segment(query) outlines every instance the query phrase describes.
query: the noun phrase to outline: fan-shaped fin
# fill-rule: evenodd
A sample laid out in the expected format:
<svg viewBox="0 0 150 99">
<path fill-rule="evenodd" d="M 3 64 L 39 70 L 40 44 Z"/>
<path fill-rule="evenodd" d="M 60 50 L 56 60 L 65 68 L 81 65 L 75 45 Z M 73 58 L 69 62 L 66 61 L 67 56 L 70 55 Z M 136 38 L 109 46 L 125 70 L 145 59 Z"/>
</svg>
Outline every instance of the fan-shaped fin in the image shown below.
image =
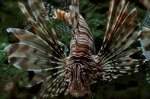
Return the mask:
<svg viewBox="0 0 150 99">
<path fill-rule="evenodd" d="M 142 63 L 143 65 L 145 61 L 142 59 L 139 60 L 130 58 L 131 57 L 124 57 L 120 58 L 110 62 L 110 63 L 103 65 L 104 66 L 103 69 L 104 72 L 102 72 L 102 76 L 103 74 L 102 79 L 105 80 L 110 80 L 118 78 L 120 76 L 129 75 L 133 73 L 135 73 L 139 71 L 139 67 Z"/>
<path fill-rule="evenodd" d="M 16 37 L 22 42 L 30 45 L 34 47 L 36 47 L 42 50 L 42 51 L 46 51 L 44 52 L 54 55 L 61 56 L 65 53 L 63 52 L 64 53 L 59 53 L 58 50 L 54 49 L 53 45 L 49 46 L 49 44 L 44 40 L 37 35 L 34 34 L 26 30 L 22 29 L 12 28 L 8 28 L 7 31 L 9 32 L 13 32 Z M 67 47 L 62 43 L 60 42 L 59 44 L 61 47 L 64 52 L 64 49 Z"/>
<path fill-rule="evenodd" d="M 54 28 L 53 28 L 43 3 L 42 0 L 28 0 L 29 5 L 32 13 L 34 17 L 33 18 L 27 10 L 24 4 L 20 3 L 18 3 L 21 10 L 26 17 L 28 22 L 30 23 L 33 30 L 34 34 L 28 31 L 23 29 L 13 28 L 8 28 L 7 31 L 9 32 L 13 32 L 13 34 L 21 41 L 18 43 L 10 44 L 4 49 L 6 53 L 9 57 L 9 62 L 11 62 L 16 67 L 23 70 L 27 71 L 31 71 L 35 72 L 35 75 L 29 85 L 32 86 L 41 82 L 46 82 L 41 85 L 45 88 L 42 89 L 45 95 L 45 92 L 52 92 L 50 96 L 55 95 L 61 93 L 63 89 L 64 91 L 66 84 L 67 86 L 65 72 L 66 74 L 64 60 L 66 57 L 66 51 L 68 51 L 67 47 L 61 42 L 58 40 L 57 35 L 55 32 Z M 51 27 L 49 28 L 47 24 L 48 23 L 49 23 Z M 45 16 L 42 15 L 44 14 Z M 48 91 L 46 90 L 49 89 Z"/>
<path fill-rule="evenodd" d="M 56 34 L 53 28 L 51 26 L 51 33 L 47 27 L 47 25 L 46 25 L 44 20 L 43 17 L 38 17 L 38 19 L 39 23 L 34 21 L 30 14 L 29 13 L 24 5 L 25 4 L 19 3 L 19 6 L 24 15 L 28 18 L 27 19 L 31 25 L 36 34 L 40 37 L 50 45 L 53 49 L 54 50 L 58 49 L 57 50 L 57 54 L 61 56 L 59 57 L 64 57 L 62 53 L 63 53 L 63 49 L 62 48 L 59 44 L 60 40 L 59 42 Z M 35 8 L 36 6 L 37 11 L 39 11 L 38 6 L 36 4 L 32 4 L 30 7 L 34 6 Z"/>
<path fill-rule="evenodd" d="M 135 32 L 135 30 L 139 24 L 137 23 L 136 16 L 136 9 L 133 9 L 126 17 L 124 20 L 120 21 L 121 22 L 117 24 L 122 24 L 118 27 L 118 31 L 117 29 L 116 33 L 112 33 L 115 35 L 111 35 L 111 39 L 108 39 L 108 40 L 105 47 L 102 47 L 104 48 L 99 51 L 101 52 L 97 54 L 101 55 L 100 60 L 102 59 L 103 60 L 107 59 L 105 60 L 107 60 L 112 58 L 119 54 L 130 46 L 139 35 L 140 35 L 141 31 L 137 30 Z"/>
<path fill-rule="evenodd" d="M 67 73 L 63 70 L 61 71 L 59 71 L 61 74 L 58 73 L 57 79 L 56 77 L 52 82 L 52 80 L 48 78 L 46 82 L 45 81 L 42 87 L 42 89 L 40 93 L 40 99 L 42 98 L 43 99 L 47 99 L 50 95 L 52 97 L 57 96 L 66 89 L 67 83 L 67 79 L 65 77 L 65 73 Z M 51 79 L 51 76 L 50 77 Z"/>
<path fill-rule="evenodd" d="M 136 17 L 137 16 L 137 12 L 136 9 L 131 10 L 130 14 L 129 12 L 128 14 L 127 10 L 129 2 L 126 5 L 124 0 L 120 0 L 122 1 L 119 3 L 112 27 L 111 31 L 106 35 L 105 36 L 106 39 L 104 41 L 100 50 L 98 54 L 98 61 L 97 59 L 98 64 L 98 68 L 102 71 L 103 71 L 102 76 L 104 76 L 103 79 L 107 78 L 107 80 L 111 79 L 116 78 L 119 76 L 120 76 L 133 73 L 138 71 L 138 67 L 143 64 L 144 64 L 145 60 L 143 59 L 135 59 L 128 57 L 132 54 L 130 53 L 134 54 L 138 49 L 131 50 L 129 48 L 131 45 L 141 33 L 140 29 L 139 31 L 138 28 L 139 24 Z"/>
</svg>

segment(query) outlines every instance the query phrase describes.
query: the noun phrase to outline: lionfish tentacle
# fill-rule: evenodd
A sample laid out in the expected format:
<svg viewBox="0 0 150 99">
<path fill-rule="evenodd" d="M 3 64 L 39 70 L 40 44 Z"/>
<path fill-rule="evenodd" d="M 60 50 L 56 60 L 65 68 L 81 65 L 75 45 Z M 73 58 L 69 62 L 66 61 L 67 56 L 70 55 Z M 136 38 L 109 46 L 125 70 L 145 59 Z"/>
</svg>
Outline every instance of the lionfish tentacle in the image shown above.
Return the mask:
<svg viewBox="0 0 150 99">
<path fill-rule="evenodd" d="M 54 18 L 61 20 L 71 25 L 70 21 L 70 17 L 71 17 L 70 13 L 68 13 L 59 9 L 58 8 L 55 12 L 55 14 Z"/>
<path fill-rule="evenodd" d="M 109 33 L 106 38 L 107 38 L 103 45 L 104 45 L 100 50 L 98 54 L 99 57 L 97 61 L 98 61 L 98 67 L 104 74 L 103 80 L 105 77 L 110 79 L 110 81 L 113 77 L 117 78 L 119 74 L 120 75 L 129 74 L 133 72 L 137 72 L 137 69 L 139 65 L 144 63 L 144 60 L 140 60 L 143 61 L 138 63 L 140 64 L 135 65 L 137 60 L 138 61 L 141 61 L 137 59 L 136 61 L 133 61 L 135 59 L 130 58 L 129 56 L 132 51 L 128 49 L 129 47 L 141 33 L 141 31 L 136 29 L 139 25 L 136 18 L 137 14 L 136 9 L 134 9 L 129 13 L 127 12 L 128 4 L 130 3 L 125 4 L 125 2 L 126 1 L 122 0 L 121 1 L 118 6 L 114 21 L 111 31 Z M 128 62 L 131 61 L 131 63 L 130 64 L 126 63 Z M 116 66 L 120 66 L 120 68 L 116 68 Z M 122 68 L 127 68 L 123 70 L 125 71 L 122 71 Z M 111 72 L 111 69 L 115 71 Z M 120 59 L 118 62 L 117 59 Z M 130 67 L 131 65 L 132 67 L 132 68 Z M 107 77 L 105 76 L 106 74 L 107 76 Z M 113 64 L 115 65 L 112 65 Z M 122 72 L 124 73 L 121 73 Z"/>
<path fill-rule="evenodd" d="M 42 1 L 40 0 L 28 0 L 29 5 L 32 12 L 36 20 L 34 20 L 34 19 L 27 10 L 23 3 L 19 3 L 19 6 L 21 10 L 31 25 L 33 30 L 34 30 L 35 34 L 23 29 L 13 28 L 8 28 L 7 30 L 8 32 L 12 32 L 20 41 L 19 43 L 10 44 L 4 49 L 5 53 L 9 56 L 9 62 L 11 62 L 15 66 L 20 69 L 27 71 L 32 71 L 36 74 L 35 75 L 28 86 L 32 86 L 41 82 L 43 82 L 41 93 L 44 93 L 39 97 L 44 97 L 44 95 L 49 95 L 47 94 L 51 93 L 51 96 L 56 95 L 57 95 L 63 91 L 64 91 L 67 85 L 66 81 L 66 75 L 65 77 L 66 72 L 65 67 L 66 50 L 66 46 L 61 42 L 58 40 L 57 35 L 52 26 L 49 31 L 47 24 L 46 26 L 46 21 L 48 21 L 51 25 L 51 23 L 46 12 L 46 10 Z M 42 16 L 43 12 L 47 17 L 47 19 L 46 19 Z M 47 87 L 47 84 L 50 84 L 48 85 L 52 87 Z M 56 82 L 54 81 L 59 80 Z"/>
<path fill-rule="evenodd" d="M 103 42 L 104 42 L 105 42 L 106 38 L 108 35 L 110 24 L 111 19 L 114 6 L 114 1 L 116 0 L 111 0 L 110 3 L 110 7 L 108 12 L 107 23 L 106 30 Z M 103 44 L 104 44 L 105 43 L 103 43 Z M 103 48 L 103 45 L 102 46 Z"/>
</svg>

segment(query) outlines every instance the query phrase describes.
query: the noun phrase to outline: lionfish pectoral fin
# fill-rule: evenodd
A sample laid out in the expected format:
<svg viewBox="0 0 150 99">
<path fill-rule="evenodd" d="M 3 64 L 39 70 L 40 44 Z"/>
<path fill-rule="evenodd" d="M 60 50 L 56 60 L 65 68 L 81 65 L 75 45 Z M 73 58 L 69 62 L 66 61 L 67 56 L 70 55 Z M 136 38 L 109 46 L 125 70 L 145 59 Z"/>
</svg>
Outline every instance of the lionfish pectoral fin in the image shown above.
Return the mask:
<svg viewBox="0 0 150 99">
<path fill-rule="evenodd" d="M 102 45 L 102 46 L 98 54 L 98 67 L 103 70 L 103 73 L 105 73 L 101 75 L 105 77 L 101 77 L 110 80 L 108 79 L 118 78 L 116 77 L 120 76 L 136 72 L 138 71 L 138 67 L 143 64 L 144 64 L 145 60 L 138 59 L 134 59 L 129 57 L 134 50 L 127 49 L 131 46 L 131 45 L 141 33 L 141 30 L 137 29 L 139 26 L 139 24 L 136 17 L 137 15 L 137 11 L 136 9 L 130 10 L 132 11 L 128 13 L 127 9 L 129 3 L 125 4 L 125 1 L 123 0 L 119 3 L 117 10 L 113 25 L 111 30 L 105 38 L 106 38 Z M 109 26 L 109 23 L 108 24 Z M 106 75 L 108 76 L 105 76 Z"/>
<path fill-rule="evenodd" d="M 110 80 L 115 79 L 121 76 L 129 75 L 135 73 L 139 71 L 139 67 L 145 63 L 145 60 L 144 59 L 136 60 L 138 59 L 133 59 L 129 57 L 121 57 L 123 58 L 119 58 L 111 62 L 103 68 L 104 72 L 102 72 L 102 80 Z"/>
<path fill-rule="evenodd" d="M 4 50 L 4 52 L 8 55 L 9 59 L 9 62 L 13 64 L 16 67 L 25 71 L 33 71 L 35 74 L 29 85 L 31 87 L 42 82 L 44 83 L 42 85 L 43 87 L 41 91 L 42 92 L 41 97 L 45 97 L 45 95 L 50 94 L 47 96 L 52 96 L 60 94 L 61 92 L 65 90 L 67 84 L 66 81 L 66 72 L 64 68 L 65 67 L 64 60 L 66 56 L 66 51 L 68 51 L 67 47 L 60 41 L 59 40 L 56 33 L 55 32 L 54 28 L 52 27 L 49 29 L 46 23 L 46 21 L 50 21 L 45 8 L 44 3 L 40 0 L 28 0 L 29 5 L 32 13 L 34 15 L 34 19 L 27 10 L 24 4 L 20 3 L 18 3 L 19 6 L 22 12 L 26 17 L 31 26 L 35 33 L 35 34 L 28 31 L 29 30 L 14 28 L 9 28 L 8 27 L 7 32 L 11 32 L 21 41 L 18 43 L 16 43 L 8 45 Z M 41 15 L 45 14 L 48 19 L 48 20 L 43 16 Z"/>
<path fill-rule="evenodd" d="M 39 98 L 42 99 L 40 98 L 44 99 L 50 96 L 52 97 L 57 96 L 61 93 L 66 90 L 67 84 L 66 80 L 67 82 L 67 80 L 65 76 L 65 69 L 64 71 L 63 69 L 59 71 L 46 78 L 46 80 L 47 81 L 43 82 L 41 92 L 40 90 L 40 94 Z M 57 76 L 55 79 L 56 74 Z M 52 80 L 53 79 L 55 80 Z"/>
</svg>

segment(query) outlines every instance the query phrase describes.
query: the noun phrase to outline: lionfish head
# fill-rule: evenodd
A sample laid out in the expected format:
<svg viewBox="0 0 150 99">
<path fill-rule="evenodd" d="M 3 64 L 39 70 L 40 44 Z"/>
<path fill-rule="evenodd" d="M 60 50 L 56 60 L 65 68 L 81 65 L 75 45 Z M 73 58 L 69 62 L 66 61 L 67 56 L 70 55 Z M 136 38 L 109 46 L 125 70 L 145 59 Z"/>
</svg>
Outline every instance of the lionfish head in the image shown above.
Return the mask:
<svg viewBox="0 0 150 99">
<path fill-rule="evenodd" d="M 88 94 L 90 93 L 90 89 L 91 81 L 92 81 L 90 75 L 88 74 L 90 74 L 88 70 L 89 69 L 84 68 L 82 64 L 78 63 L 74 63 L 73 65 L 68 68 L 68 80 L 69 82 L 67 92 L 68 93 L 76 97 L 85 96 L 83 95 Z"/>
</svg>

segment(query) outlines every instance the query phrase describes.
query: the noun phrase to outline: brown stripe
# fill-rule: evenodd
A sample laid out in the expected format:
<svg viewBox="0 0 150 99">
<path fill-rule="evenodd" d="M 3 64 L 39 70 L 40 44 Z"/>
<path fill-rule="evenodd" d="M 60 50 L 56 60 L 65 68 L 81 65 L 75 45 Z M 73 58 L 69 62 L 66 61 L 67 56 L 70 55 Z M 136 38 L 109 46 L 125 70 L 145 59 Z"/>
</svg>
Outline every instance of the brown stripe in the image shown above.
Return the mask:
<svg viewBox="0 0 150 99">
<path fill-rule="evenodd" d="M 22 52 L 24 52 L 28 50 L 29 48 L 30 50 L 30 46 L 29 46 L 26 44 L 22 45 L 20 45 L 19 51 Z"/>
<path fill-rule="evenodd" d="M 8 56 L 9 56 L 17 51 L 15 50 L 18 50 L 19 46 L 18 42 L 17 44 L 11 44 L 8 54 Z"/>
<path fill-rule="evenodd" d="M 21 60 L 18 65 L 22 67 L 20 68 L 26 71 L 27 71 L 28 67 L 27 65 L 30 59 L 31 58 L 25 57 L 24 58 L 20 58 Z"/>
</svg>

